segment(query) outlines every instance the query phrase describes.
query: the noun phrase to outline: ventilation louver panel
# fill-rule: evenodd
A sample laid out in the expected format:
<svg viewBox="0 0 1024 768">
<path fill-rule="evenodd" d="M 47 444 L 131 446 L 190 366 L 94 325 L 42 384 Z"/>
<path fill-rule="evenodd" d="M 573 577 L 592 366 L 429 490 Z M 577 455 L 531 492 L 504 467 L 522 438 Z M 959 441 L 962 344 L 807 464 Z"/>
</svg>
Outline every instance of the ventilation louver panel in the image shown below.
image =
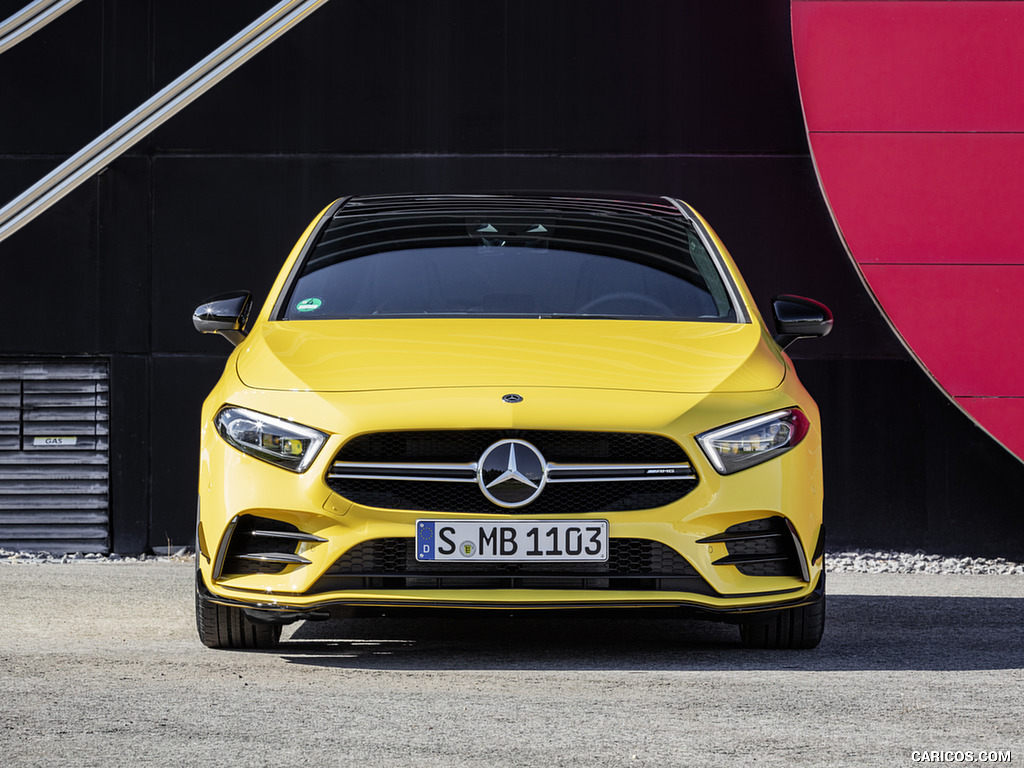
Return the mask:
<svg viewBox="0 0 1024 768">
<path fill-rule="evenodd" d="M 107 361 L 78 359 L 0 362 L 0 548 L 15 551 L 48 552 L 52 554 L 79 553 L 107 553 L 109 545 L 109 377 Z"/>
</svg>

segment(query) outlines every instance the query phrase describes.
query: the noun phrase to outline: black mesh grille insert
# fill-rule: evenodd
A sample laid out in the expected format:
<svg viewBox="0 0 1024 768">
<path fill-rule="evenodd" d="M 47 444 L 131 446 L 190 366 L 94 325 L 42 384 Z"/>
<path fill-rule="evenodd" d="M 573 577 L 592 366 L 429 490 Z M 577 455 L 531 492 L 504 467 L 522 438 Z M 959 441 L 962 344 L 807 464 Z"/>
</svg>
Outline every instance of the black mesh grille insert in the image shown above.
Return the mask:
<svg viewBox="0 0 1024 768">
<path fill-rule="evenodd" d="M 414 538 L 388 538 L 370 540 L 357 545 L 340 557 L 314 586 L 312 592 L 366 588 L 545 588 L 590 589 L 660 589 L 704 592 L 708 587 L 690 563 L 671 547 L 653 540 L 617 538 L 609 539 L 609 560 L 605 562 L 448 562 L 419 562 L 414 559 Z"/>
<path fill-rule="evenodd" d="M 725 533 L 738 537 L 726 540 L 726 546 L 730 557 L 742 560 L 747 558 L 750 562 L 737 562 L 736 566 L 740 573 L 751 576 L 800 576 L 800 566 L 793 539 L 783 517 L 772 517 L 738 524 L 728 528 Z M 749 538 L 741 537 L 747 533 Z"/>
</svg>

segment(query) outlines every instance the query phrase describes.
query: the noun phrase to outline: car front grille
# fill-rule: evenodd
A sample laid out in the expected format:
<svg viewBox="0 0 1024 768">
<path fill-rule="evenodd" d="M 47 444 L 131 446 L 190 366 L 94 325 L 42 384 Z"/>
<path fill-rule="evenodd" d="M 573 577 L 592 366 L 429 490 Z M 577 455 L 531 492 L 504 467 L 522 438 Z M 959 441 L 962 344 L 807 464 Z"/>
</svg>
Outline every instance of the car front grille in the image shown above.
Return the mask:
<svg viewBox="0 0 1024 768">
<path fill-rule="evenodd" d="M 684 450 L 668 437 L 648 434 L 538 430 L 432 430 L 422 431 L 378 433 L 359 436 L 348 442 L 338 453 L 326 480 L 331 489 L 352 502 L 370 507 L 427 512 L 573 514 L 651 509 L 677 501 L 695 488 L 698 481 Z M 501 440 L 520 440 L 535 446 L 547 462 L 547 485 L 534 501 L 516 508 L 499 507 L 483 494 L 477 482 L 477 461 L 488 448 Z"/>
<path fill-rule="evenodd" d="M 629 538 L 613 538 L 609 540 L 609 560 L 601 562 L 503 562 L 499 561 L 459 562 L 442 561 L 420 562 L 414 558 L 414 538 L 385 538 L 363 541 L 341 556 L 325 573 L 310 591 L 316 593 L 339 590 L 404 588 L 409 589 L 605 589 L 689 591 L 710 594 L 710 588 L 688 561 L 671 547 L 653 540 Z"/>
</svg>

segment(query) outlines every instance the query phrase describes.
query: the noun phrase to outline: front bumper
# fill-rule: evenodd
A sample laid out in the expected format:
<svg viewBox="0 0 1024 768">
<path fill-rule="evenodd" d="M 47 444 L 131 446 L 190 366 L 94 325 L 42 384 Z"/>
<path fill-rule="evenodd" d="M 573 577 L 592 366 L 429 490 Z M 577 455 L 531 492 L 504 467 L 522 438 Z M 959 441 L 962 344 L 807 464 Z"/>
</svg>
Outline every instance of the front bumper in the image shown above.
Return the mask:
<svg viewBox="0 0 1024 768">
<path fill-rule="evenodd" d="M 328 596 L 318 600 L 289 600 L 278 597 L 262 600 L 240 600 L 214 593 L 207 588 L 201 573 L 196 571 L 196 590 L 200 598 L 217 604 L 242 609 L 249 619 L 256 622 L 286 624 L 301 620 L 320 620 L 368 616 L 399 615 L 428 616 L 462 610 L 490 610 L 512 613 L 519 611 L 586 611 L 589 617 L 598 614 L 622 618 L 625 610 L 632 616 L 676 618 L 688 617 L 733 623 L 753 622 L 776 611 L 811 606 L 823 602 L 825 593 L 825 571 L 819 571 L 813 586 L 808 589 L 795 588 L 766 594 L 737 595 L 718 604 L 708 604 L 684 595 L 654 599 L 647 593 L 632 595 L 625 593 L 610 597 L 597 598 L 588 592 L 577 596 L 562 592 L 556 602 L 547 597 L 532 601 L 529 591 L 509 590 L 503 594 L 489 592 L 486 600 L 477 595 L 458 596 L 448 595 L 442 600 L 427 595 L 404 595 L 399 598 L 389 594 Z M 732 604 L 730 600 L 740 600 L 742 604 Z"/>
<path fill-rule="evenodd" d="M 821 474 L 820 437 L 815 428 L 796 448 L 768 462 L 729 476 L 719 475 L 704 458 L 692 435 L 749 414 L 800 405 L 817 421 L 813 404 L 795 384 L 770 392 L 693 398 L 650 392 L 639 405 L 634 393 L 602 392 L 598 394 L 551 390 L 531 392 L 523 406 L 538 402 L 536 413 L 524 407 L 522 423 L 501 424 L 489 409 L 500 403 L 501 392 L 487 390 L 474 399 L 461 392 L 445 395 L 440 404 L 421 394 L 404 403 L 376 394 L 335 396 L 242 390 L 212 395 L 206 406 L 200 475 L 199 584 L 205 598 L 281 621 L 406 608 L 422 611 L 440 608 L 505 610 L 600 609 L 662 609 L 714 617 L 742 616 L 813 602 L 821 571 Z M 584 584 L 561 582 L 534 588 L 538 582 L 492 582 L 472 588 L 455 579 L 424 588 L 422 572 L 407 580 L 401 568 L 358 582 L 338 577 L 337 564 L 359 547 L 375 541 L 414 540 L 417 518 L 503 521 L 509 515 L 398 510 L 356 504 L 332 491 L 326 482 L 334 457 L 350 437 L 370 430 L 437 429 L 457 424 L 557 430 L 597 430 L 662 434 L 678 443 L 692 462 L 699 484 L 679 500 L 651 509 L 565 515 L 531 514 L 526 506 L 516 519 L 607 519 L 610 540 L 654 542 L 686 565 L 664 580 L 662 574 L 632 582 L 607 575 L 579 573 Z M 328 442 L 308 471 L 298 475 L 250 457 L 227 445 L 209 425 L 214 413 L 225 401 L 283 416 L 332 432 Z M 275 520 L 308 538 L 294 546 L 295 562 L 268 573 L 223 569 L 233 526 L 246 518 Z M 734 564 L 735 550 L 722 535 L 769 519 L 791 531 L 794 567 L 785 573 L 759 573 Z M 466 417 L 464 409 L 480 408 Z"/>
</svg>

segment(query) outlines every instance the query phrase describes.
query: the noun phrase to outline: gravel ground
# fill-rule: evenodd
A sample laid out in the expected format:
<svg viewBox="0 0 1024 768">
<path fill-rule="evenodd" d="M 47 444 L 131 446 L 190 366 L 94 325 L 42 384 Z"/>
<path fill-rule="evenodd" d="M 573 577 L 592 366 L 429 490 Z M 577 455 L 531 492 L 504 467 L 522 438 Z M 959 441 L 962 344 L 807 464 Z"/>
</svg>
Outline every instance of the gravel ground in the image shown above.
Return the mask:
<svg viewBox="0 0 1024 768">
<path fill-rule="evenodd" d="M 136 556 L 89 554 L 68 554 L 52 555 L 46 552 L 14 551 L 0 548 L 0 564 L 28 565 L 78 563 L 83 562 L 105 564 L 116 564 L 150 562 L 178 562 L 193 559 L 193 552 L 187 548 L 182 548 L 165 555 L 144 554 Z"/>
<path fill-rule="evenodd" d="M 281 646 L 269 652 L 217 652 L 200 646 L 194 625 L 192 565 L 187 552 L 148 558 L 48 558 L 6 555 L 0 563 L 0 761 L 9 766 L 226 766 L 357 765 L 362 767 L 617 768 L 621 766 L 813 768 L 920 765 L 922 753 L 990 759 L 994 755 L 1019 763 L 1024 755 L 1021 691 L 1024 684 L 1024 576 L 1010 573 L 836 573 L 829 581 L 828 626 L 822 645 L 813 651 L 777 652 L 741 648 L 735 627 L 694 621 L 547 615 L 507 617 L 475 612 L 464 617 L 371 619 L 298 623 L 286 628 Z M 889 553 L 836 553 L 863 568 L 901 563 Z M 920 561 L 946 568 L 946 558 Z"/>
<path fill-rule="evenodd" d="M 830 552 L 826 555 L 828 571 L 838 573 L 916 573 L 939 574 L 1024 574 L 1024 564 L 1008 561 L 1002 558 L 989 559 L 985 558 L 953 557 L 925 553 L 921 550 L 911 553 L 892 551 L 860 550 L 848 550 L 840 552 Z"/>
<path fill-rule="evenodd" d="M 904 552 L 854 549 L 826 553 L 827 570 L 831 573 L 862 573 L 991 574 L 1001 575 L 1024 574 L 1024 564 L 997 558 L 952 557 L 943 555 L 928 554 L 921 550 L 911 553 Z M 184 548 L 164 555 L 141 555 L 137 557 L 113 555 L 82 554 L 51 555 L 47 553 L 19 552 L 0 549 L 0 564 L 32 564 L 85 562 L 108 563 L 161 562 L 189 560 L 193 556 L 189 549 Z"/>
</svg>

